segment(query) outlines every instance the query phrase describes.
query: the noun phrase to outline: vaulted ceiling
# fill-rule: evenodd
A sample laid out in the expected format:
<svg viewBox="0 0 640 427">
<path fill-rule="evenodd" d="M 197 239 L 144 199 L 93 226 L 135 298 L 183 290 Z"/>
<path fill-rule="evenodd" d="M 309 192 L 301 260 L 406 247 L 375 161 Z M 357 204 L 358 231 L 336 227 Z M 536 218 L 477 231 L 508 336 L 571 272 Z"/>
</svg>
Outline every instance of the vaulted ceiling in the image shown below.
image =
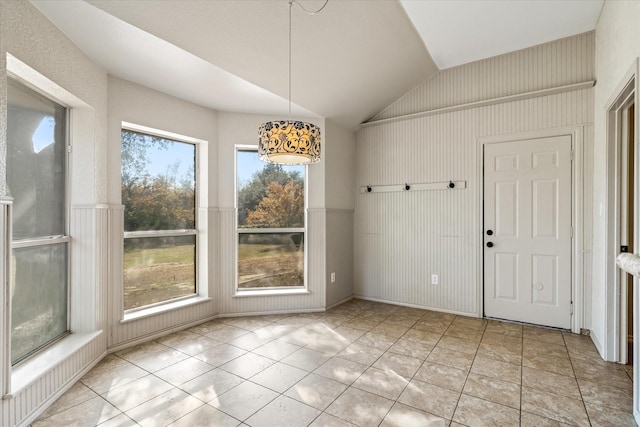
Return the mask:
<svg viewBox="0 0 640 427">
<path fill-rule="evenodd" d="M 301 0 L 293 5 L 292 48 L 292 94 L 294 114 L 326 117 L 352 130 L 439 70 L 595 29 L 603 0 L 532 0 L 510 1 L 476 0 L 453 1 L 383 0 L 331 0 L 319 14 L 307 15 L 299 5 L 311 10 L 320 8 L 325 0 Z M 95 61 L 111 74 L 213 109 L 248 113 L 286 114 L 288 107 L 288 0 L 225 0 L 197 1 L 193 0 L 63 1 L 31 0 L 34 5 Z"/>
</svg>

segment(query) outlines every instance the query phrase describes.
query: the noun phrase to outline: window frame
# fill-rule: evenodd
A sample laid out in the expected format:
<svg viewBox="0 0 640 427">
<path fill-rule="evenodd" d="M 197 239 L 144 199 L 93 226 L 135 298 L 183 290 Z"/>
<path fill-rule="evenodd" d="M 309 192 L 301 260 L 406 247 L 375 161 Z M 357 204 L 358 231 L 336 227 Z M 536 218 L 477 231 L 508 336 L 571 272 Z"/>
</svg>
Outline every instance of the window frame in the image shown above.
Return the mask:
<svg viewBox="0 0 640 427">
<path fill-rule="evenodd" d="M 156 314 L 157 310 L 165 307 L 169 309 L 175 306 L 180 306 L 184 303 L 194 299 L 199 299 L 203 296 L 200 287 L 202 248 L 200 234 L 204 227 L 199 211 L 201 200 L 201 192 L 205 186 L 201 184 L 200 170 L 201 166 L 201 144 L 206 143 L 206 141 L 170 132 L 126 122 L 121 122 L 121 131 L 129 131 L 181 143 L 193 145 L 195 150 L 194 167 L 195 194 L 194 207 L 194 229 L 158 230 L 148 230 L 127 232 L 123 230 L 122 251 L 122 257 L 124 261 L 124 243 L 126 239 L 139 238 L 194 236 L 195 241 L 194 266 L 194 293 L 129 309 L 124 308 L 124 291 L 125 287 L 124 276 L 124 262 L 122 273 L 122 303 L 123 321 L 134 320 L 147 314 Z"/>
<path fill-rule="evenodd" d="M 238 221 L 238 153 L 242 151 L 253 151 L 258 155 L 258 145 L 250 145 L 236 144 L 234 147 L 234 204 L 235 216 L 234 221 L 235 225 L 234 242 L 234 258 L 235 264 L 234 275 L 235 297 L 286 294 L 309 293 L 308 286 L 308 216 L 308 174 L 309 170 L 308 165 L 304 165 L 304 178 L 303 183 L 304 199 L 303 203 L 304 221 L 304 227 L 290 228 L 240 228 Z M 295 286 L 239 288 L 239 238 L 240 234 L 261 234 L 294 233 L 303 233 L 303 270 L 303 284 Z"/>
<path fill-rule="evenodd" d="M 49 102 L 64 108 L 64 165 L 64 189 L 63 202 L 64 230 L 62 235 L 39 236 L 34 238 L 13 239 L 13 225 L 15 218 L 13 213 L 9 219 L 9 228 L 8 233 L 10 253 L 8 255 L 10 261 L 13 257 L 15 249 L 42 247 L 65 244 L 66 260 L 65 266 L 66 274 L 66 327 L 64 332 L 34 348 L 14 362 L 10 353 L 9 362 L 11 368 L 16 368 L 36 355 L 46 350 L 53 344 L 63 339 L 71 334 L 72 302 L 71 296 L 72 286 L 72 239 L 70 233 L 71 189 L 71 153 L 72 149 L 71 132 L 71 125 L 72 107 L 41 90 L 37 87 L 28 83 L 17 76 L 9 74 L 7 78 L 7 85 L 13 85 L 24 88 Z M 12 278 L 13 274 L 12 262 L 9 262 L 8 268 Z M 13 325 L 9 326 L 9 340 L 11 340 Z M 11 299 L 7 302 L 13 311 L 13 303 Z"/>
</svg>

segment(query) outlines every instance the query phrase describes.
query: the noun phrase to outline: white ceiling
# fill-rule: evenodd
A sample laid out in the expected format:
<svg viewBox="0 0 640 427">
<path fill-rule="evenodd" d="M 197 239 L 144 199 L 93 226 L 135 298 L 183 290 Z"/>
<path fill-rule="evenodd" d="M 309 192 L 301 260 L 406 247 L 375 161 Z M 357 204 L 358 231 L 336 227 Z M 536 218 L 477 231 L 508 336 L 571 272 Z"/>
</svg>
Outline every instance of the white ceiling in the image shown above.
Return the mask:
<svg viewBox="0 0 640 427">
<path fill-rule="evenodd" d="M 593 30 L 596 25 L 604 0 L 464 0 L 431 0 L 427 1 L 401 0 L 403 6 L 439 68 L 444 69 L 518 50 Z"/>
<path fill-rule="evenodd" d="M 603 0 L 440 1 L 396 0 L 330 0 L 325 9 L 317 15 L 308 15 L 296 4 L 293 9 L 292 94 L 295 115 L 327 117 L 352 130 L 414 87 L 441 69 L 508 52 L 594 29 Z M 31 0 L 33 4 L 91 58 L 111 74 L 213 109 L 228 111 L 285 115 L 288 107 L 288 0 L 228 0 L 206 1 L 191 0 L 65 1 Z M 299 0 L 308 9 L 319 8 L 324 0 Z"/>
</svg>

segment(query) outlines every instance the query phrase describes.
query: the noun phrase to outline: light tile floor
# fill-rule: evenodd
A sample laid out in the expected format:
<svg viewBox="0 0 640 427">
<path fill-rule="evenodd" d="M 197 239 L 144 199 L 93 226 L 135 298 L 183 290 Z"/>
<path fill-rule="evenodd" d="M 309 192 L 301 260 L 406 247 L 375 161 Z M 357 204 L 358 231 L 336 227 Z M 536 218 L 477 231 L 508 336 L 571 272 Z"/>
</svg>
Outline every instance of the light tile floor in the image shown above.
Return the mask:
<svg viewBox="0 0 640 427">
<path fill-rule="evenodd" d="M 218 319 L 108 356 L 33 422 L 33 427 L 56 426 L 262 426 L 454 426 L 633 426 L 631 368 L 602 361 L 588 337 L 553 330 L 466 317 L 364 301 L 355 300 L 323 313 Z"/>
</svg>

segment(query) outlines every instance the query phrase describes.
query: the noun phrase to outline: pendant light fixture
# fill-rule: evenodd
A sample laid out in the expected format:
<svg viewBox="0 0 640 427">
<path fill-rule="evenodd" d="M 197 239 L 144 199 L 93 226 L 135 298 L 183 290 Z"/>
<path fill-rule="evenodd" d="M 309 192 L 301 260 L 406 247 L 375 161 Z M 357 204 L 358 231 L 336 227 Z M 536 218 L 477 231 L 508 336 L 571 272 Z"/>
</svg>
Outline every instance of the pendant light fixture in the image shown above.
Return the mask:
<svg viewBox="0 0 640 427">
<path fill-rule="evenodd" d="M 292 8 L 294 0 L 289 0 L 289 67 L 288 71 L 289 79 L 288 93 L 289 107 L 289 120 L 270 121 L 262 124 L 258 129 L 259 143 L 259 159 L 267 163 L 294 165 L 314 164 L 320 161 L 321 140 L 319 127 L 311 123 L 291 119 L 291 60 Z M 329 0 L 326 0 L 322 7 L 315 11 L 308 11 L 299 3 L 295 1 L 307 14 L 314 14 L 320 12 L 327 4 Z"/>
</svg>

